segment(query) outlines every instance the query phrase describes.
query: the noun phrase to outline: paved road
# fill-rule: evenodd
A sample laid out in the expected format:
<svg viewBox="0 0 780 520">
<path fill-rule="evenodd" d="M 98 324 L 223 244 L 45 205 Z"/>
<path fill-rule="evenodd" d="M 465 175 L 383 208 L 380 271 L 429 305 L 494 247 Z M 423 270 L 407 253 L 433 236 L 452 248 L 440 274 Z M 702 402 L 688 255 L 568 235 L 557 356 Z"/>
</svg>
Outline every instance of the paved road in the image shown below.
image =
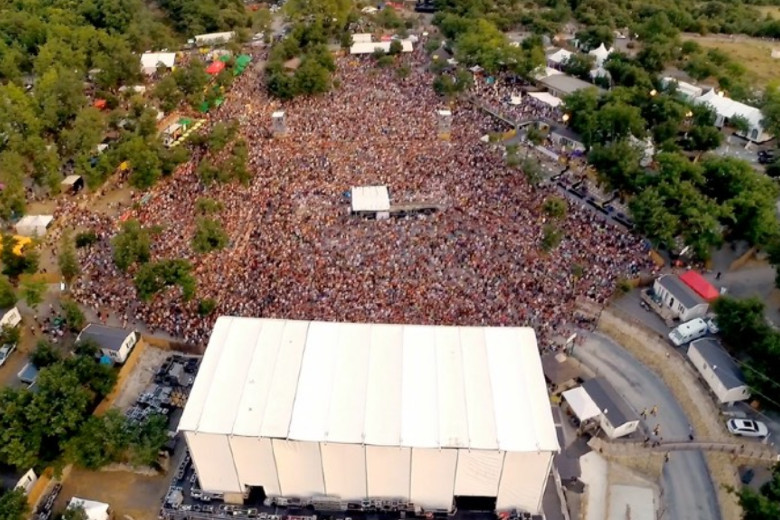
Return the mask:
<svg viewBox="0 0 780 520">
<path fill-rule="evenodd" d="M 648 369 L 621 347 L 599 333 L 588 336 L 584 345 L 575 349 L 574 355 L 586 365 L 607 378 L 614 387 L 638 411 L 658 405 L 657 417 L 648 416 L 646 426 L 651 429 L 657 424 L 661 425 L 660 435 L 666 440 L 686 439 L 689 432 L 689 421 L 671 392 L 657 375 Z M 700 452 L 677 452 L 672 454 L 663 471 L 662 482 L 667 518 L 678 520 L 717 520 L 721 519 L 716 493 L 703 456 Z"/>
</svg>

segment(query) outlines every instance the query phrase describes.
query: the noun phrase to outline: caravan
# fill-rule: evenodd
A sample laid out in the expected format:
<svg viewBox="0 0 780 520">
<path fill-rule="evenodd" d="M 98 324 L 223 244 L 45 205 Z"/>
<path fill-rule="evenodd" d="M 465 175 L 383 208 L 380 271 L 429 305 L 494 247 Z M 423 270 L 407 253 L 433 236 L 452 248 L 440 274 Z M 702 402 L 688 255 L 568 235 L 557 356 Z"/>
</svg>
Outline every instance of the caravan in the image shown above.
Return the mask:
<svg viewBox="0 0 780 520">
<path fill-rule="evenodd" d="M 704 336 L 709 332 L 708 324 L 701 318 L 696 318 L 680 325 L 671 331 L 668 336 L 670 340 L 675 347 L 679 347 Z"/>
</svg>

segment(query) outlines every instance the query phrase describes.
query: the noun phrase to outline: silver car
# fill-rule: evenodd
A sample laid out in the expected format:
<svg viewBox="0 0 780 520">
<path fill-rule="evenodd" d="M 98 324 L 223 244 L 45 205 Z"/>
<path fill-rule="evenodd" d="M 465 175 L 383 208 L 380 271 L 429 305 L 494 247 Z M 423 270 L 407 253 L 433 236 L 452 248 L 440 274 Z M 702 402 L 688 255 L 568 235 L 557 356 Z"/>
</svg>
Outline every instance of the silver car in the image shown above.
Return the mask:
<svg viewBox="0 0 780 520">
<path fill-rule="evenodd" d="M 768 432 L 767 426 L 763 422 L 747 419 L 729 419 L 726 423 L 729 432 L 735 435 L 747 437 L 753 437 L 762 438 L 767 436 Z"/>
<path fill-rule="evenodd" d="M 16 344 L 4 344 L 0 349 L 0 366 L 2 366 L 14 351 L 16 348 Z"/>
</svg>

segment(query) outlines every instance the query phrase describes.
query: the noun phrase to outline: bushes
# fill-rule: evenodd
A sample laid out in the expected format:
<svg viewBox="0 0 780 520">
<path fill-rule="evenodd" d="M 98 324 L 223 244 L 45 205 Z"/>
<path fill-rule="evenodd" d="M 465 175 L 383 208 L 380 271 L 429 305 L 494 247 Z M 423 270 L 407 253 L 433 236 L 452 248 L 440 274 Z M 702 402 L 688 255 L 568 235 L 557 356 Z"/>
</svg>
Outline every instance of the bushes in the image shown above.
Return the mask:
<svg viewBox="0 0 780 520">
<path fill-rule="evenodd" d="M 224 248 L 228 244 L 229 239 L 220 222 L 209 218 L 198 218 L 195 233 L 193 237 L 192 244 L 193 249 L 199 253 L 206 253 Z"/>
</svg>

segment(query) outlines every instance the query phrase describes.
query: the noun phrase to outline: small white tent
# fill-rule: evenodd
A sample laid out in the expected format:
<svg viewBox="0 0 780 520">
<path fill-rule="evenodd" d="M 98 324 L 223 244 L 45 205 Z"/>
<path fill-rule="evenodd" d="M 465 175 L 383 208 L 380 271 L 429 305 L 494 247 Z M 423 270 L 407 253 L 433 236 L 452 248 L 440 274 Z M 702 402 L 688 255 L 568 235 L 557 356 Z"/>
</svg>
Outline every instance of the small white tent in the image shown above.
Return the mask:
<svg viewBox="0 0 780 520">
<path fill-rule="evenodd" d="M 45 235 L 49 226 L 54 219 L 53 215 L 28 215 L 19 220 L 15 226 L 17 234 L 28 237 L 41 237 Z"/>
<path fill-rule="evenodd" d="M 83 508 L 85 512 L 87 520 L 109 520 L 110 516 L 109 505 L 106 503 L 84 499 L 76 497 L 73 497 L 68 504 L 67 509 Z"/>
</svg>

